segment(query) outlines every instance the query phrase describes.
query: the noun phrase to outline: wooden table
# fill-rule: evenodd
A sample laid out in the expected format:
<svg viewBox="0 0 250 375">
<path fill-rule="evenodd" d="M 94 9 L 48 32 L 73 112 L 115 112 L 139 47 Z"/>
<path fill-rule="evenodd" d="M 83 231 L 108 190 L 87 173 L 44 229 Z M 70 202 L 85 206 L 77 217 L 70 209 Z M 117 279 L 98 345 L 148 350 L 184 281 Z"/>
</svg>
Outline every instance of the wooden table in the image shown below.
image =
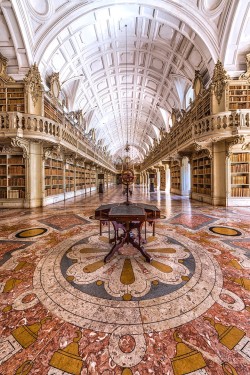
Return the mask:
<svg viewBox="0 0 250 375">
<path fill-rule="evenodd" d="M 96 209 L 95 214 L 96 219 L 100 220 L 100 236 L 102 233 L 102 227 L 103 223 L 109 223 L 109 237 L 110 243 L 115 242 L 109 253 L 105 256 L 104 261 L 107 262 L 114 254 L 120 248 L 126 243 L 131 244 L 137 249 L 138 249 L 148 262 L 152 260 L 151 256 L 146 252 L 142 244 L 146 242 L 146 224 L 147 222 L 153 226 L 153 235 L 155 235 L 155 220 L 160 217 L 160 211 L 156 206 L 143 204 L 122 203 L 124 204 L 111 204 L 103 205 Z M 110 221 L 114 228 L 114 238 L 110 239 Z M 142 239 L 141 230 L 144 223 L 145 223 L 145 240 Z M 137 236 L 131 231 L 136 228 L 138 234 Z"/>
</svg>

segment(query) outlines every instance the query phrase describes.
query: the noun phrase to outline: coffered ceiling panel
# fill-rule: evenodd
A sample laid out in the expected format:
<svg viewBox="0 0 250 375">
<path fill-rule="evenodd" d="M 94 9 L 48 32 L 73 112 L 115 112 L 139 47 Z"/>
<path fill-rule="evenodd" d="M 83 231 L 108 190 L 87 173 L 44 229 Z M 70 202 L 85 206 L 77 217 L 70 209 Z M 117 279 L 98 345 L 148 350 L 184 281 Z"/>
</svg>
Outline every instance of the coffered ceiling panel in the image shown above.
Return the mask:
<svg viewBox="0 0 250 375">
<path fill-rule="evenodd" d="M 87 132 L 94 128 L 97 140 L 106 147 L 114 159 L 126 156 L 125 145 L 130 144 L 130 155 L 134 160 L 141 161 L 157 139 L 162 128 L 165 132 L 169 127 L 164 121 L 162 114 L 163 109 L 168 119 L 173 108 L 185 109 L 185 95 L 192 85 L 196 69 L 199 70 L 206 85 L 210 81 L 215 63 L 219 59 L 235 70 L 240 67 L 241 54 L 249 41 L 247 36 L 249 13 L 249 2 L 220 0 L 159 0 L 153 1 L 145 0 L 140 3 L 125 2 L 118 0 L 105 1 L 59 0 L 13 0 L 9 2 L 1 2 L 0 24 L 2 32 L 0 38 L 0 52 L 10 60 L 9 71 L 17 79 L 23 76 L 34 61 L 38 64 L 46 89 L 49 76 L 54 72 L 59 72 L 63 96 L 67 99 L 68 111 L 82 111 L 87 123 Z M 243 37 L 238 31 L 238 43 L 230 32 L 230 25 L 241 19 Z M 233 58 L 223 53 L 231 48 L 235 54 Z M 242 15 L 246 15 L 243 23 Z"/>
</svg>

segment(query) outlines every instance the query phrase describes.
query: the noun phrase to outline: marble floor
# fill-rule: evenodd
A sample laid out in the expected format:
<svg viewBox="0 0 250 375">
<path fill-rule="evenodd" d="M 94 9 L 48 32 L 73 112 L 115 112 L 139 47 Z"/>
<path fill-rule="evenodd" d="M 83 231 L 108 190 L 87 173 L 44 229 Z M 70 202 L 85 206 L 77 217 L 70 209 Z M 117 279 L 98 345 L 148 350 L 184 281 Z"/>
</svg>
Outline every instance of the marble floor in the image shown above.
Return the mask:
<svg viewBox="0 0 250 375">
<path fill-rule="evenodd" d="M 102 236 L 99 232 L 99 222 L 94 219 L 94 211 L 100 204 L 123 201 L 122 187 L 114 187 L 102 194 L 94 193 L 41 208 L 27 209 L 0 209 L 0 375 L 46 375 L 72 374 L 77 375 L 185 375 L 250 375 L 250 207 L 215 207 L 174 195 L 169 196 L 162 192 L 149 193 L 139 186 L 133 189 L 132 202 L 142 202 L 155 205 L 161 210 L 161 218 L 156 224 L 156 232 L 153 236 L 152 227 L 147 226 L 147 243 L 143 246 L 153 259 L 149 264 L 132 245 L 125 245 L 105 264 L 103 259 L 111 247 L 108 236 L 108 226 L 104 225 Z"/>
</svg>

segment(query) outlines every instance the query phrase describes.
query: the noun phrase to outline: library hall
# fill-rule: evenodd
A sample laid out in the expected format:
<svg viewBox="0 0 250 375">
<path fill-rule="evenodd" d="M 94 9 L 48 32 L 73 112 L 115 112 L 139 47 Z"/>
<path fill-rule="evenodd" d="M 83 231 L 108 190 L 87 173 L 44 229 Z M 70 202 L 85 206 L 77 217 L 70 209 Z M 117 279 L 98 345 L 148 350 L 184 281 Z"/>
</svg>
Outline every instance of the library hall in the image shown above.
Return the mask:
<svg viewBox="0 0 250 375">
<path fill-rule="evenodd" d="M 0 0 L 0 375 L 250 375 L 250 0 L 97 0 Z"/>
</svg>

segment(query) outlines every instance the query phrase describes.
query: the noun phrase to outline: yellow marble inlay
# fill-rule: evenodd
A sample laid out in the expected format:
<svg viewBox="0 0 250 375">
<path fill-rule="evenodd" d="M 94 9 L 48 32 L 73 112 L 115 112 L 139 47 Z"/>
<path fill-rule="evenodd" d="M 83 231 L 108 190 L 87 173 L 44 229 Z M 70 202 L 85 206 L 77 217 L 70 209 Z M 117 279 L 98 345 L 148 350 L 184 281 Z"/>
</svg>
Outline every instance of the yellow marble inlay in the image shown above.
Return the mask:
<svg viewBox="0 0 250 375">
<path fill-rule="evenodd" d="M 20 261 L 17 265 L 14 270 L 17 271 L 21 270 L 23 268 L 27 265 L 29 264 L 25 261 Z"/>
<path fill-rule="evenodd" d="M 169 273 L 173 271 L 173 269 L 169 266 L 160 262 L 156 261 L 157 260 L 152 260 L 150 264 L 154 267 L 160 271 L 165 273 Z"/>
<path fill-rule="evenodd" d="M 153 236 L 149 236 L 147 239 L 147 243 L 155 241 L 157 238 L 158 237 Z"/>
<path fill-rule="evenodd" d="M 15 375 L 28 375 L 33 366 L 33 362 L 29 360 L 25 361 L 20 367 L 19 366 L 15 373 Z"/>
<path fill-rule="evenodd" d="M 79 345 L 78 343 L 82 336 L 80 332 L 77 332 L 77 337 L 74 338 L 72 343 L 68 344 L 64 349 L 60 349 L 55 352 L 54 353 L 49 363 L 51 366 L 58 369 L 71 374 L 74 375 L 80 375 L 83 366 L 83 362 L 79 354 Z"/>
<path fill-rule="evenodd" d="M 87 248 L 82 248 L 80 251 L 80 253 L 84 253 L 82 254 L 87 253 L 96 253 L 98 252 L 99 254 L 100 250 L 100 249 L 93 248 L 89 248 L 85 247 Z"/>
<path fill-rule="evenodd" d="M 154 285 L 158 285 L 159 283 L 159 281 L 157 280 L 153 280 L 152 283 Z"/>
<path fill-rule="evenodd" d="M 147 249 L 147 252 L 158 253 L 176 253 L 176 250 L 172 248 L 162 248 L 160 249 Z"/>
<path fill-rule="evenodd" d="M 104 243 L 109 243 L 109 238 L 108 237 L 100 236 L 99 239 L 101 241 L 106 242 Z"/>
<path fill-rule="evenodd" d="M 212 231 L 215 233 L 223 235 L 234 236 L 238 234 L 238 230 L 237 232 L 236 230 L 232 228 L 218 227 L 214 227 L 213 226 Z"/>
<path fill-rule="evenodd" d="M 243 277 L 241 278 L 234 278 L 233 281 L 238 284 L 242 286 L 245 289 L 249 291 L 250 291 L 250 279 L 248 279 Z"/>
<path fill-rule="evenodd" d="M 9 292 L 15 288 L 15 286 L 16 286 L 23 282 L 22 281 L 21 279 L 17 279 L 14 278 L 7 280 L 4 287 L 3 291 L 4 293 Z"/>
<path fill-rule="evenodd" d="M 134 274 L 132 265 L 130 259 L 125 259 L 123 266 L 123 268 L 121 274 L 120 280 L 122 284 L 126 285 L 130 285 L 134 283 L 135 281 L 135 276 Z"/>
<path fill-rule="evenodd" d="M 183 343 L 181 339 L 175 331 L 174 336 L 174 337 L 177 342 L 176 349 L 176 355 L 171 360 L 173 368 L 174 374 L 175 375 L 182 375 L 190 373 L 190 372 L 198 374 L 198 370 L 202 369 L 202 368 L 206 367 L 206 363 L 201 353 L 196 350 L 194 350 L 188 346 L 184 343 Z"/>
<path fill-rule="evenodd" d="M 83 268 L 83 272 L 87 273 L 91 273 L 94 272 L 104 266 L 104 264 L 105 264 L 103 260 L 100 260 L 88 265 Z"/>
<path fill-rule="evenodd" d="M 31 237 L 43 234 L 46 230 L 43 228 L 34 228 L 32 229 L 26 230 L 19 233 L 18 232 L 18 237 L 27 238 L 27 237 Z"/>
<path fill-rule="evenodd" d="M 11 305 L 7 305 L 5 308 L 4 307 L 2 311 L 5 313 L 8 312 L 12 310 L 12 306 Z"/>
<path fill-rule="evenodd" d="M 103 283 L 103 281 L 99 280 L 97 280 L 96 283 L 96 285 L 101 286 Z"/>
<path fill-rule="evenodd" d="M 122 297 L 124 301 L 130 301 L 132 299 L 132 295 L 128 293 L 127 293 L 122 296 Z"/>
<path fill-rule="evenodd" d="M 180 278 L 184 281 L 187 281 L 191 279 L 187 276 L 183 276 Z"/>
<path fill-rule="evenodd" d="M 228 264 L 235 268 L 239 270 L 242 270 L 243 269 L 240 264 L 239 264 L 237 260 L 233 259 L 234 260 L 231 260 Z"/>
<path fill-rule="evenodd" d="M 66 279 L 67 281 L 72 282 L 74 280 L 74 276 L 67 276 Z"/>
<path fill-rule="evenodd" d="M 132 369 L 126 368 L 122 371 L 122 375 L 133 375 L 133 372 L 130 370 Z"/>
</svg>

